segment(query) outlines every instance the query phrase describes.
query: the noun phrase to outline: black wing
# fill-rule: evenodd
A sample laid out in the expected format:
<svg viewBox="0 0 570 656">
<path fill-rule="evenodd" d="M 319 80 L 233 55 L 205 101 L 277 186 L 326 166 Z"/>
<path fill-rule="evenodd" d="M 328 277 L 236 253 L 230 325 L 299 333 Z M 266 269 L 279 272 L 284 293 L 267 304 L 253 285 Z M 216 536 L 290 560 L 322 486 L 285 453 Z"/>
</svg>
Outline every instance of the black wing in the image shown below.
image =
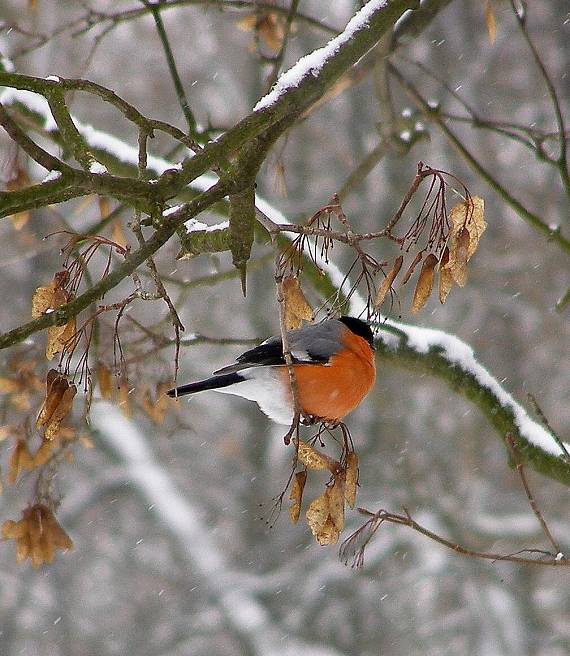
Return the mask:
<svg viewBox="0 0 570 656">
<path fill-rule="evenodd" d="M 339 320 L 331 320 L 318 324 L 313 324 L 290 332 L 289 337 L 291 353 L 294 362 L 310 364 L 326 364 L 338 349 L 341 332 L 344 327 Z M 223 374 L 235 372 L 251 366 L 266 366 L 285 365 L 281 338 L 276 336 L 269 339 L 265 342 L 239 356 L 236 363 L 218 370 L 215 374 Z"/>
</svg>

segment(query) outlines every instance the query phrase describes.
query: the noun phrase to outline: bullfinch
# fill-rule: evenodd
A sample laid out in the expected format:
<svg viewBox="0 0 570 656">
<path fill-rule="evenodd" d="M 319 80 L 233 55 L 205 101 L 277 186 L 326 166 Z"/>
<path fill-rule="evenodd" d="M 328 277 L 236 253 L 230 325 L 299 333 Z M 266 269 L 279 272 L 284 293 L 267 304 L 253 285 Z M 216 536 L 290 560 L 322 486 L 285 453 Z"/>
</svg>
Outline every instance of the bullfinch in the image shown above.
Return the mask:
<svg viewBox="0 0 570 656">
<path fill-rule="evenodd" d="M 376 373 L 373 346 L 373 334 L 369 325 L 360 319 L 347 316 L 315 323 L 288 332 L 288 339 L 298 391 L 298 397 L 301 413 L 306 419 L 336 424 L 358 406 L 374 385 Z M 215 371 L 212 377 L 172 389 L 166 392 L 171 398 L 208 390 L 235 395 L 257 402 L 261 410 L 271 419 L 280 424 L 291 425 L 294 414 L 293 402 L 288 370 L 284 360 L 281 336 L 275 336 L 239 356 L 235 363 Z"/>
</svg>

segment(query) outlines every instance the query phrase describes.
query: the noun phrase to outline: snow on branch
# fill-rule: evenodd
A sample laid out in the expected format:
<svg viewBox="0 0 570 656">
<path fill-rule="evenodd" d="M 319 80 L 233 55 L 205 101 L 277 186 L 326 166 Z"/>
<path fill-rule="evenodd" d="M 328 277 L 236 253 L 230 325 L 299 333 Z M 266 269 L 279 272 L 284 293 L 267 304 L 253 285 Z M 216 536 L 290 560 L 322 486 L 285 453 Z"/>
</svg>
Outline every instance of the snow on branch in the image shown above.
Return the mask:
<svg viewBox="0 0 570 656">
<path fill-rule="evenodd" d="M 298 87 L 302 80 L 310 75 L 317 76 L 327 61 L 334 57 L 342 46 L 353 38 L 357 32 L 368 27 L 371 16 L 387 4 L 387 0 L 372 0 L 357 12 L 347 24 L 343 32 L 329 41 L 325 46 L 315 50 L 297 61 L 295 65 L 280 76 L 271 90 L 267 95 L 260 99 L 253 109 L 257 111 L 265 108 L 275 103 L 284 92 L 291 88 Z"/>
</svg>

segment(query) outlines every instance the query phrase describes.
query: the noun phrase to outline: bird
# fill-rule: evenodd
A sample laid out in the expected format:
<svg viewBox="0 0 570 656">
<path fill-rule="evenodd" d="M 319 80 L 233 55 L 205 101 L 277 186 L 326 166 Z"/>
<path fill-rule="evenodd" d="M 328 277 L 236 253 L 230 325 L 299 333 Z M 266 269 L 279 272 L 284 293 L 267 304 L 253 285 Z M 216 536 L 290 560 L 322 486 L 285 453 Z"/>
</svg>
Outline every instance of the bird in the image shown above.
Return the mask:
<svg viewBox="0 0 570 656">
<path fill-rule="evenodd" d="M 368 322 L 349 316 L 341 316 L 288 331 L 287 338 L 298 392 L 297 396 L 301 415 L 305 423 L 319 422 L 335 425 L 358 406 L 374 386 L 376 375 L 373 334 Z M 166 394 L 174 398 L 209 390 L 239 396 L 256 402 L 262 411 L 274 422 L 291 426 L 294 419 L 294 405 L 288 368 L 284 359 L 281 336 L 273 336 L 258 346 L 245 352 L 237 358 L 235 363 L 215 371 L 211 377 L 171 389 Z"/>
</svg>

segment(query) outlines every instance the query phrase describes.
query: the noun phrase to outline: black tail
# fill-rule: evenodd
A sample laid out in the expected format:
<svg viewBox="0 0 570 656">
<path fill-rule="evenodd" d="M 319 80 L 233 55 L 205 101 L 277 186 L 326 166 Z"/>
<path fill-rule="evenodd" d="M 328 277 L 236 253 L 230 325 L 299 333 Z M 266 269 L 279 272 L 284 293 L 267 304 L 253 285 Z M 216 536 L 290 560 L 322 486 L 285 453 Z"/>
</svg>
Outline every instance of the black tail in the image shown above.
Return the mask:
<svg viewBox="0 0 570 656">
<path fill-rule="evenodd" d="M 243 376 L 242 376 L 237 373 L 229 373 L 231 374 L 218 375 L 204 380 L 191 383 L 172 389 L 167 392 L 167 395 L 171 397 L 177 397 L 217 388 L 226 387 L 244 380 Z"/>
</svg>

